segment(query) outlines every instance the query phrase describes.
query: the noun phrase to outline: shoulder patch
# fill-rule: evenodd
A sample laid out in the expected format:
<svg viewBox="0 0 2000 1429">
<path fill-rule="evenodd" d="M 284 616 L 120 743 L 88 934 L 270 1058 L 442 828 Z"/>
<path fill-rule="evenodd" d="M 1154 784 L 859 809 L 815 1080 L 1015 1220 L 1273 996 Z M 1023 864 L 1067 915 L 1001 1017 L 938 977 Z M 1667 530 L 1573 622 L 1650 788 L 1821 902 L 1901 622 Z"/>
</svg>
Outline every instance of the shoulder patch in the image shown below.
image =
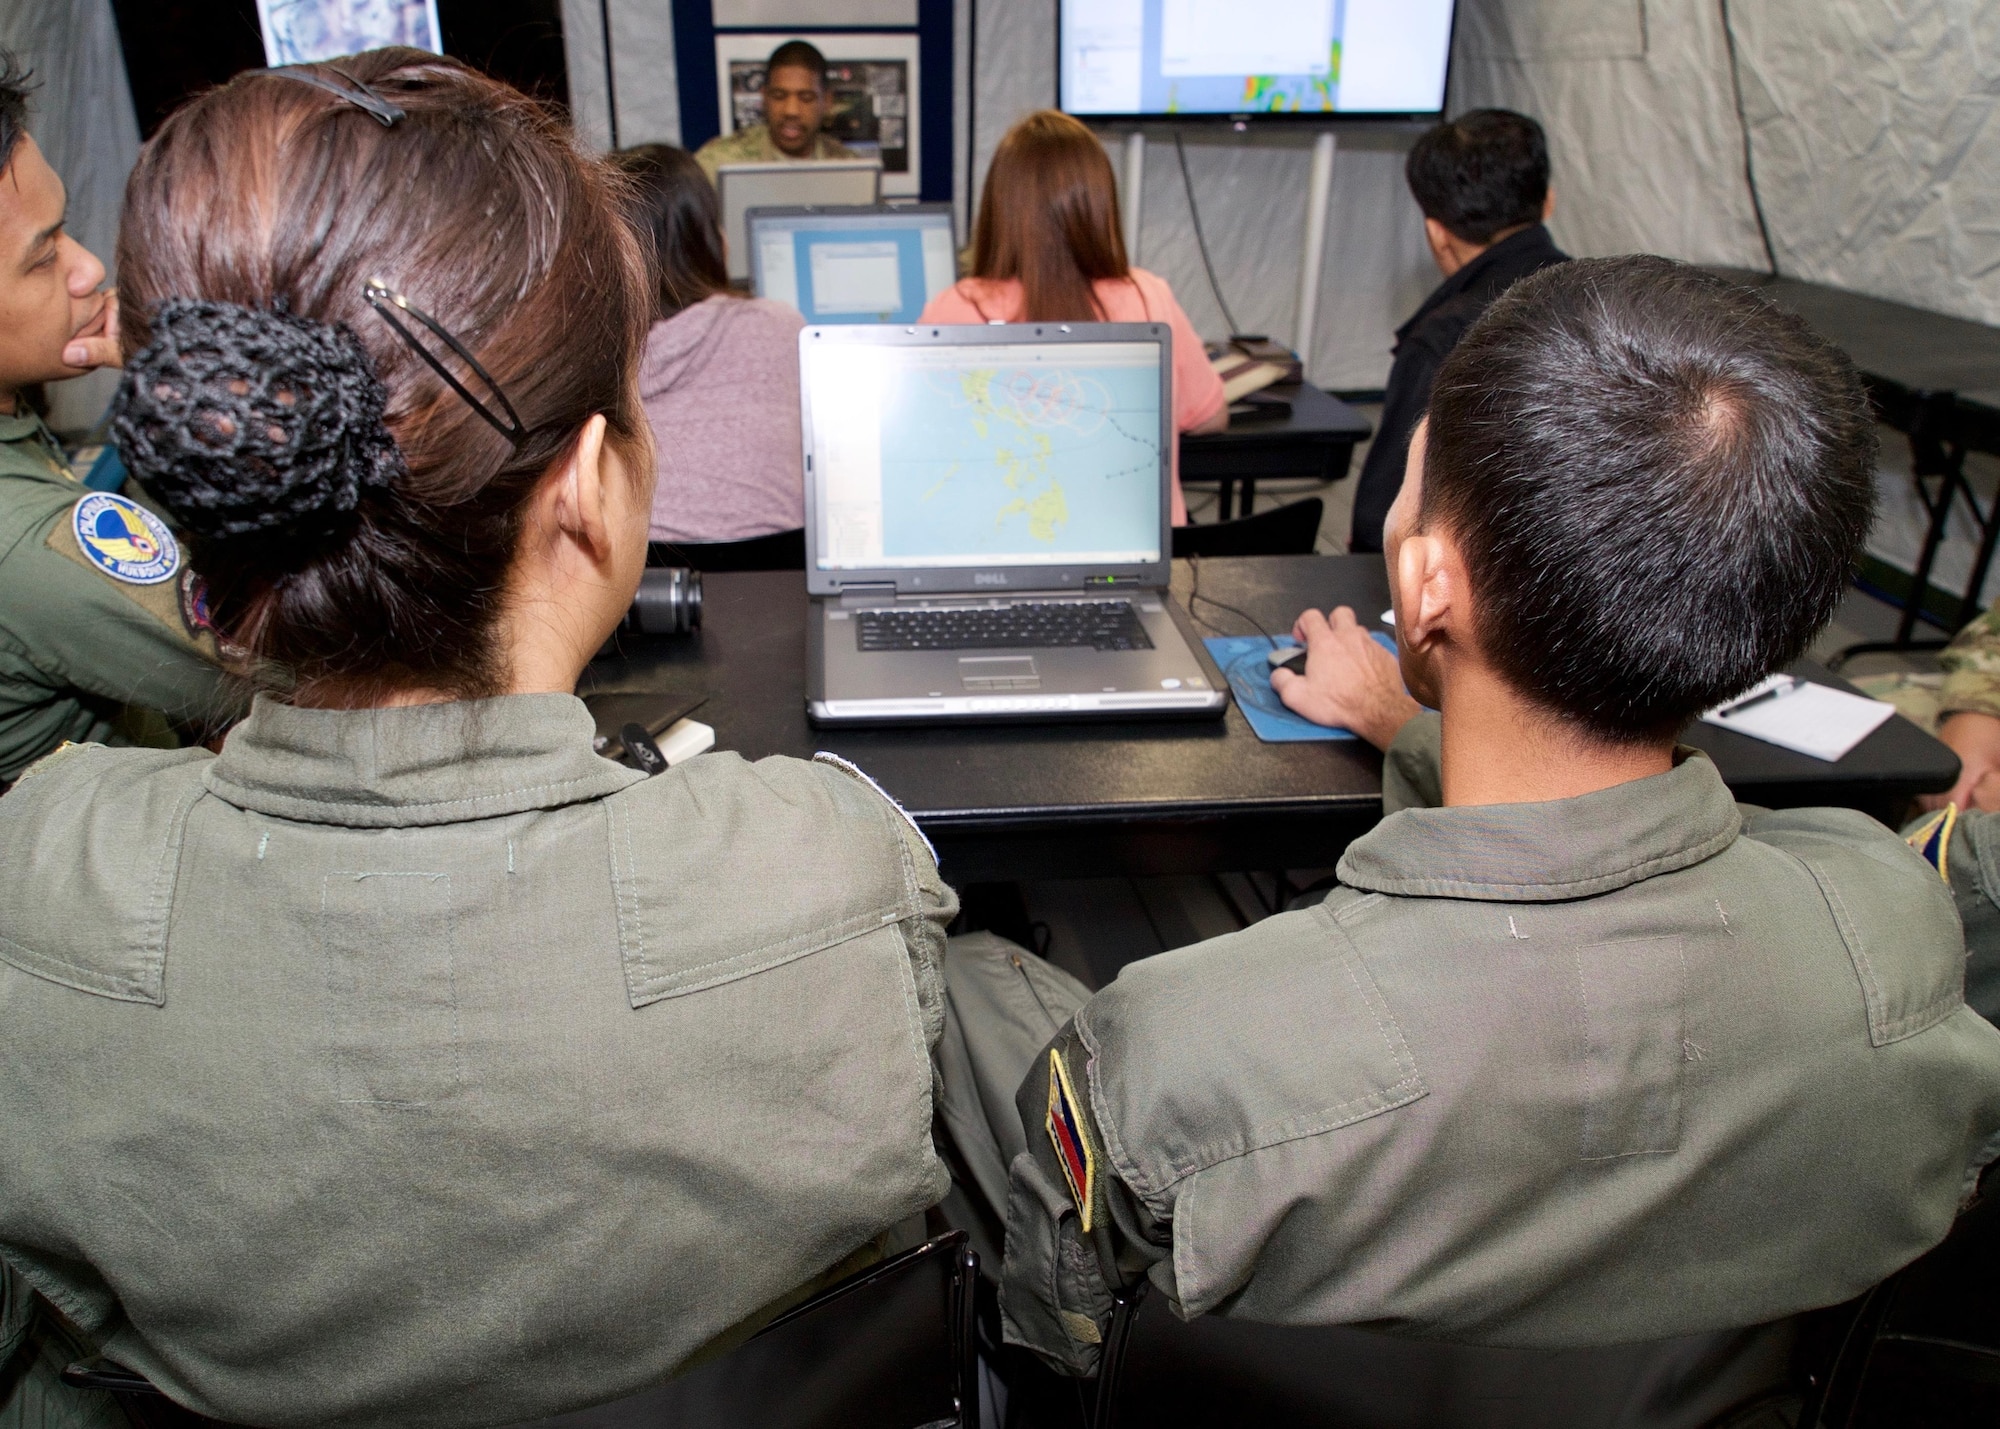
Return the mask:
<svg viewBox="0 0 2000 1429">
<path fill-rule="evenodd" d="M 180 551 L 176 539 L 161 520 L 136 502 L 111 492 L 94 492 L 78 501 L 72 511 L 72 529 L 79 550 L 91 564 L 115 580 L 131 585 L 156 585 L 172 579 L 180 570 Z"/>
<path fill-rule="evenodd" d="M 1905 842 L 1936 868 L 1946 885 L 1950 882 L 1948 862 L 1950 838 L 1955 828 L 1958 811 L 1955 804 L 1950 804 L 1920 823 L 1905 836 Z"/>
<path fill-rule="evenodd" d="M 1045 1126 L 1079 1211 L 1080 1229 L 1087 1234 L 1092 1231 L 1095 1175 L 1095 1155 L 1078 1109 L 1078 1103 L 1062 1057 L 1057 1049 L 1051 1047 L 1048 1104 Z"/>
<path fill-rule="evenodd" d="M 850 761 L 826 751 L 813 754 L 812 762 L 836 768 L 867 786 L 891 806 L 917 837 L 930 855 L 934 864 L 939 862 L 935 848 L 912 816 L 870 776 Z"/>
</svg>

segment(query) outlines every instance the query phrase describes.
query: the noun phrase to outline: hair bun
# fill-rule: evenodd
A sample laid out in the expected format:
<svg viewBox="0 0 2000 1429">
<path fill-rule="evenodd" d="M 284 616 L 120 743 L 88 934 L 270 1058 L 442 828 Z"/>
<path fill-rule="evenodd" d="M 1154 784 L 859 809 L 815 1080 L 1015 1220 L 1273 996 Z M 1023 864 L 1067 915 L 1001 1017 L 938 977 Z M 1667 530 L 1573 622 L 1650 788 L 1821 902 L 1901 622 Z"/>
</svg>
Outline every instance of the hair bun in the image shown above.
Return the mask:
<svg viewBox="0 0 2000 1429">
<path fill-rule="evenodd" d="M 350 329 L 289 313 L 215 301 L 175 298 L 162 301 L 151 315 L 152 342 L 128 364 L 112 411 L 112 430 L 126 465 L 190 534 L 216 540 L 262 533 L 322 534 L 357 506 L 363 489 L 387 487 L 407 472 L 404 458 L 384 422 L 387 394 L 364 347 Z"/>
</svg>

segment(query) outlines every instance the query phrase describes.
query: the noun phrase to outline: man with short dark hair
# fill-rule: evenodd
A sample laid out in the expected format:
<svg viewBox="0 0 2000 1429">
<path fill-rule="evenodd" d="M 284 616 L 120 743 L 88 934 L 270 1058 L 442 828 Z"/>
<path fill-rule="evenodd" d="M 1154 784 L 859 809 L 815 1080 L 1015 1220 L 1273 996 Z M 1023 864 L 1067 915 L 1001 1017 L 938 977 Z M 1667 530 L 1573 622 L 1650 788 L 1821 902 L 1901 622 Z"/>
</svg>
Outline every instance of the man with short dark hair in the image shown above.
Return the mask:
<svg viewBox="0 0 2000 1429">
<path fill-rule="evenodd" d="M 1134 964 L 1083 1005 L 1061 1000 L 1016 1101 L 1002 1297 L 1007 1336 L 1076 1374 L 1093 1369 L 1117 1290 L 1150 1278 L 1179 1311 L 1531 1348 L 1621 1345 L 1731 1332 L 1852 1297 L 1936 1244 L 2000 1144 L 2000 1034 L 1963 1005 L 1961 935 L 1947 884 L 1891 831 L 1854 811 L 1741 809 L 1705 756 L 1674 741 L 1685 722 L 1797 657 L 1835 609 L 1872 513 L 1873 424 L 1852 364 L 1757 294 L 1668 260 L 1642 257 L 1568 263 L 1525 280 L 1492 307 L 1443 367 L 1386 532 L 1399 659 L 1376 647 L 1346 611 L 1304 621 L 1306 674 L 1279 677 L 1288 704 L 1385 745 L 1385 820 L 1349 847 L 1323 904 Z M 951 948 L 945 1053 L 991 1046 L 1034 956 L 966 941 Z M 961 1141 L 971 1098 L 949 1054 L 941 1110 Z"/>
<path fill-rule="evenodd" d="M 178 736 L 163 714 L 190 728 L 229 713 L 216 648 L 174 535 L 136 487 L 97 490 L 80 480 L 66 453 L 29 404 L 29 390 L 119 361 L 116 293 L 102 291 L 105 267 L 64 231 L 67 192 L 25 127 L 30 78 L 12 56 L 0 50 L 0 792 L 30 764 L 66 741 L 174 745 Z"/>
<path fill-rule="evenodd" d="M 825 56 L 810 42 L 795 39 L 780 45 L 768 59 L 762 93 L 764 122 L 707 141 L 695 156 L 713 183 L 723 163 L 798 161 L 811 162 L 860 157 L 822 130 L 831 107 Z"/>
<path fill-rule="evenodd" d="M 1400 486 L 1411 434 L 1423 416 L 1438 369 L 1486 307 L 1518 279 L 1565 259 L 1544 225 L 1554 208 L 1545 133 L 1534 119 L 1506 110 L 1482 108 L 1436 126 L 1420 137 L 1406 159 L 1406 182 L 1423 213 L 1427 244 L 1444 280 L 1396 334 L 1393 362 L 1375 435 L 1357 482 L 1349 548 L 1357 552 L 1381 551 L 1384 518 Z"/>
</svg>

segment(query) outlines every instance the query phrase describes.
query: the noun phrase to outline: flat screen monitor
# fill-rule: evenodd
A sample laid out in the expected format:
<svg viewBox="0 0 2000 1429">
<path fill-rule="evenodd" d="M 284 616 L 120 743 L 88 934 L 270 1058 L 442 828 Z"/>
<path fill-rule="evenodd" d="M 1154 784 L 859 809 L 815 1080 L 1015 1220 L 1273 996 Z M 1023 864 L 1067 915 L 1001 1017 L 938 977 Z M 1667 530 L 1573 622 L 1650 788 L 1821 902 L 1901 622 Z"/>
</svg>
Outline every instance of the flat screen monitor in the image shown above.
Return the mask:
<svg viewBox="0 0 2000 1429">
<path fill-rule="evenodd" d="M 750 252 L 744 216 L 748 209 L 789 206 L 872 205 L 880 200 L 881 163 L 878 158 L 800 162 L 763 162 L 720 165 L 717 178 L 726 241 L 728 277 L 740 282 L 750 278 Z"/>
<path fill-rule="evenodd" d="M 1178 0 L 1060 0 L 1059 86 L 1062 109 L 1086 118 L 1133 119 L 1179 116 L 1404 118 L 1437 116 L 1444 106 L 1455 0 Z"/>
<path fill-rule="evenodd" d="M 957 280 L 952 206 L 943 203 L 905 206 L 759 208 L 746 212 L 752 285 L 755 295 L 792 305 L 812 324 L 915 323 L 929 300 Z"/>
</svg>

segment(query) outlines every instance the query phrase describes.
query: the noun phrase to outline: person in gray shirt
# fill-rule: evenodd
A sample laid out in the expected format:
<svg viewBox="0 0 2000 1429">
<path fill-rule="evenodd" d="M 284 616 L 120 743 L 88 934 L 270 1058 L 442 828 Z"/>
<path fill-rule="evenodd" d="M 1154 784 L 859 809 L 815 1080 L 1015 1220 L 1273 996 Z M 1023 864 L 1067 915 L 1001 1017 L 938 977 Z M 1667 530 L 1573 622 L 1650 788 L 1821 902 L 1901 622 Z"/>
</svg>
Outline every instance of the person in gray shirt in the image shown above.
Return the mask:
<svg viewBox="0 0 2000 1429">
<path fill-rule="evenodd" d="M 1302 617 L 1306 673 L 1275 680 L 1292 708 L 1385 746 L 1385 819 L 1339 861 L 1339 885 L 1321 904 L 1131 965 L 1092 998 L 997 939 L 954 945 L 947 963 L 946 1115 L 976 1188 L 1005 1208 L 1005 1335 L 1076 1375 L 1094 1370 L 1117 1292 L 1150 1281 L 1181 1315 L 1377 1330 L 1496 1346 L 1599 1347 L 1746 1327 L 1849 1298 L 1938 1243 L 2000 1147 L 2000 1034 L 1963 1004 L 1964 943 L 1948 886 L 1898 835 L 1856 812 L 1739 807 L 1706 757 L 1674 741 L 1686 721 L 1798 657 L 1834 610 L 1871 515 L 1872 422 L 1852 364 L 1759 296 L 1667 259 L 1580 260 L 1526 278 L 1495 304 L 1444 365 L 1387 528 L 1398 657 L 1378 650 L 1348 610 Z M 1010 1118 L 996 1089 L 1025 1070 Z"/>
<path fill-rule="evenodd" d="M 933 1143 L 933 1046 L 941 1030 L 943 929 L 957 906 L 916 828 L 856 771 L 832 763 L 709 754 L 650 778 L 598 756 L 576 679 L 626 612 L 643 569 L 654 464 L 635 379 L 651 307 L 650 281 L 612 174 L 530 99 L 452 60 L 386 49 L 326 65 L 246 73 L 179 110 L 150 142 L 129 182 L 120 251 L 129 361 L 114 420 L 125 459 L 181 525 L 222 650 L 266 689 L 218 754 L 69 745 L 32 766 L 0 804 L 0 1424 L 65 1424 L 60 1355 L 95 1348 L 200 1413 L 238 1424 L 487 1425 L 562 1413 L 643 1389 L 742 1337 L 815 1283 L 918 1237 L 948 1178 Z"/>
</svg>

